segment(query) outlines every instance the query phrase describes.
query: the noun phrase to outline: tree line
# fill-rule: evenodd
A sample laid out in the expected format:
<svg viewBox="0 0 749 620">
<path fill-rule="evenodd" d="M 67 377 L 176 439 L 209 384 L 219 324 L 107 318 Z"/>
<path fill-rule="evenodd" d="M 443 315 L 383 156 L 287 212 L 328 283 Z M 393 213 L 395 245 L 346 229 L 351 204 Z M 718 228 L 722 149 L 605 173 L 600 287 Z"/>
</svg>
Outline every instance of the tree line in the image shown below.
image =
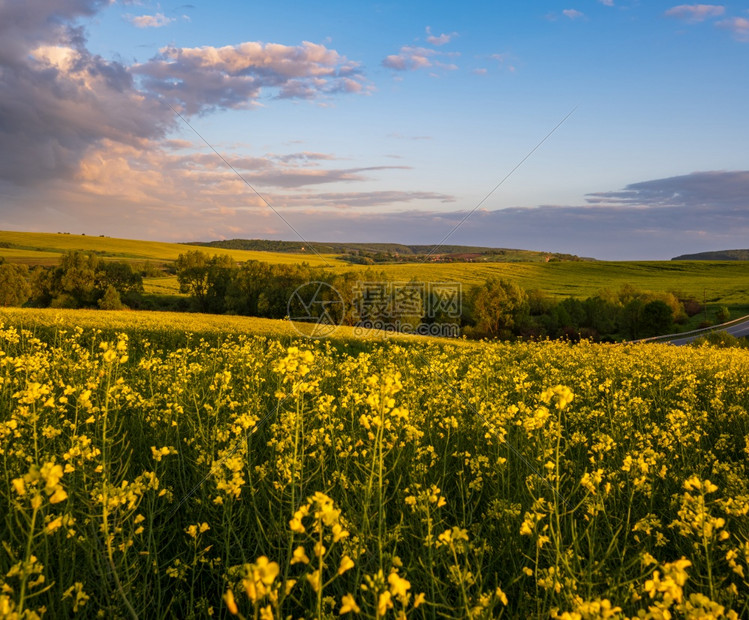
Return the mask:
<svg viewBox="0 0 749 620">
<path fill-rule="evenodd" d="M 553 338 L 607 340 L 638 339 L 672 332 L 704 309 L 694 298 L 679 293 L 643 291 L 626 284 L 616 291 L 607 289 L 585 299 L 569 298 L 559 301 L 538 290 L 526 290 L 511 281 L 491 279 L 469 289 L 463 299 L 459 319 L 462 333 L 471 338 Z M 344 315 L 338 318 L 342 324 L 354 325 L 361 317 L 357 314 L 359 282 L 387 282 L 386 274 L 373 270 L 333 273 L 307 264 L 275 265 L 251 261 L 238 266 L 229 256 L 209 256 L 201 251 L 191 251 L 180 256 L 175 266 L 182 293 L 190 294 L 197 311 L 213 313 L 227 313 L 282 319 L 289 313 L 289 302 L 295 290 L 311 281 L 326 282 L 340 294 L 345 308 Z M 444 317 L 414 313 L 405 318 L 411 325 L 439 321 Z M 722 306 L 716 315 L 720 322 L 731 318 L 728 309 Z M 385 323 L 393 317 L 385 314 L 379 317 L 371 312 L 368 317 L 370 324 L 378 319 Z M 427 299 L 422 307 L 430 307 Z"/>
<path fill-rule="evenodd" d="M 143 292 L 142 274 L 134 270 L 130 263 L 119 261 L 103 261 L 96 254 L 73 251 L 63 255 L 60 265 L 55 267 L 38 266 L 30 269 L 25 265 L 7 263 L 0 260 L 0 306 L 21 306 L 26 305 L 38 307 L 122 309 L 128 304 L 137 305 Z"/>
<path fill-rule="evenodd" d="M 529 339 L 555 338 L 606 340 L 636 339 L 673 332 L 690 317 L 703 311 L 703 307 L 693 298 L 673 292 L 641 291 L 628 284 L 617 290 L 605 290 L 585 299 L 569 298 L 557 301 L 539 290 L 525 290 L 513 282 L 500 279 L 491 279 L 464 292 L 459 315 L 448 318 L 413 311 L 405 319 L 413 325 L 444 320 L 459 321 L 462 334 L 470 338 Z M 339 296 L 344 304 L 331 307 L 337 322 L 354 326 L 359 320 L 357 297 L 362 282 L 387 282 L 386 274 L 373 270 L 334 273 L 305 263 L 274 264 L 252 261 L 238 264 L 228 255 L 210 255 L 200 250 L 180 254 L 174 266 L 181 292 L 189 296 L 178 309 L 220 314 L 232 314 L 281 319 L 289 314 L 293 293 L 308 282 L 323 282 L 331 286 L 321 294 Z M 64 254 L 58 267 L 29 267 L 0 262 L 0 306 L 19 306 L 114 309 L 148 307 L 143 302 L 143 276 L 128 262 L 101 260 L 96 254 L 75 251 Z M 371 322 L 392 319 L 371 309 L 367 318 Z M 728 320 L 730 314 L 724 306 L 715 317 L 720 321 Z M 428 308 L 429 299 L 421 307 Z"/>
</svg>

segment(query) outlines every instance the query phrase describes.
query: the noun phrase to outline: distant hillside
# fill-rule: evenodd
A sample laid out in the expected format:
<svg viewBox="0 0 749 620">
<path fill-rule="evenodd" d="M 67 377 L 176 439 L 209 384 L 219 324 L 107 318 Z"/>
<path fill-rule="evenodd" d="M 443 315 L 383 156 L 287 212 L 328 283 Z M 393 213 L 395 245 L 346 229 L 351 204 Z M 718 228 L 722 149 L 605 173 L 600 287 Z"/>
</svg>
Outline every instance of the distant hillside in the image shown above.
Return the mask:
<svg viewBox="0 0 749 620">
<path fill-rule="evenodd" d="M 409 245 L 393 243 L 334 243 L 249 239 L 234 239 L 206 242 L 193 242 L 188 245 L 236 250 L 263 251 L 308 254 L 320 253 L 329 254 L 338 254 L 342 260 L 357 263 L 390 262 L 419 262 L 427 260 L 431 262 L 537 262 L 594 260 L 567 254 L 553 253 L 525 250 L 476 246 L 446 245 Z"/>
<path fill-rule="evenodd" d="M 749 249 L 735 249 L 731 250 L 716 251 L 682 255 L 671 259 L 672 260 L 692 260 L 715 261 L 744 261 L 749 260 Z"/>
</svg>

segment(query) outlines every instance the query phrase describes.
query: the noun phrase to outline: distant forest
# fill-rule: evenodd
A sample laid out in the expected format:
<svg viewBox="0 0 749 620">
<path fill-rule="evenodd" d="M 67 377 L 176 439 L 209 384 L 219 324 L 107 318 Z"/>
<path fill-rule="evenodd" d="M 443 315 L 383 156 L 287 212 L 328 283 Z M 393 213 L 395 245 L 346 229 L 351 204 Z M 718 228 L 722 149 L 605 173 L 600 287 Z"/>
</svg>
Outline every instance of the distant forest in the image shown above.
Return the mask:
<svg viewBox="0 0 749 620">
<path fill-rule="evenodd" d="M 390 262 L 504 262 L 533 261 L 540 262 L 594 260 L 570 254 L 477 246 L 445 245 L 408 245 L 392 243 L 334 243 L 248 239 L 233 239 L 229 240 L 202 242 L 192 242 L 186 245 L 224 249 L 312 254 L 318 253 L 338 255 L 341 259 L 352 263 L 367 264 Z"/>
<path fill-rule="evenodd" d="M 749 260 L 749 249 L 736 249 L 732 250 L 725 250 L 681 255 L 671 259 L 672 261 L 682 260 L 686 261 L 690 260 L 713 261 L 744 261 Z"/>
</svg>

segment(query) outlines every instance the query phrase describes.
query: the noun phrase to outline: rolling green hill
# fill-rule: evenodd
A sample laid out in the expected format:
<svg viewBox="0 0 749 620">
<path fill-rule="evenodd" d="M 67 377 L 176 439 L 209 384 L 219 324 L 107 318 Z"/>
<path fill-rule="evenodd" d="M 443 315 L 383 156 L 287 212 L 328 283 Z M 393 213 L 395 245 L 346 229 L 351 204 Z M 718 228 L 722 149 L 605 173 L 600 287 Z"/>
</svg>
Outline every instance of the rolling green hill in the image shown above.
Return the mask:
<svg viewBox="0 0 749 620">
<path fill-rule="evenodd" d="M 568 260 L 572 261 L 593 259 L 581 259 L 575 255 L 506 248 L 496 248 L 480 246 L 444 245 L 409 245 L 393 243 L 333 243 L 244 239 L 234 239 L 206 242 L 195 242 L 188 244 L 214 248 L 293 253 L 309 255 L 315 252 L 322 254 L 340 254 L 348 256 L 380 257 L 384 260 L 406 262 L 417 262 L 419 257 L 442 261 L 449 260 L 479 262 L 543 262 Z"/>
<path fill-rule="evenodd" d="M 697 260 L 704 261 L 745 261 L 749 260 L 749 249 L 735 249 L 733 250 L 729 250 L 715 251 L 681 255 L 671 259 L 674 261 L 688 260 L 693 261 Z"/>
<path fill-rule="evenodd" d="M 137 261 L 171 262 L 191 249 L 183 244 L 122 239 L 102 236 L 97 237 L 62 233 L 39 233 L 0 231 L 0 256 L 11 262 L 30 264 L 57 264 L 61 255 L 72 250 L 82 250 L 96 253 L 104 258 Z M 301 258 L 287 253 L 226 249 L 219 253 L 231 255 L 237 261 L 257 260 L 270 263 L 283 264 L 297 263 Z M 312 254 L 302 259 L 312 265 L 334 265 L 341 262 L 333 256 L 320 256 Z"/>
<path fill-rule="evenodd" d="M 682 261 L 632 262 L 580 261 L 541 262 L 529 260 L 524 262 L 509 262 L 437 263 L 427 262 L 381 263 L 373 267 L 376 272 L 384 272 L 388 278 L 403 281 L 415 279 L 426 282 L 457 281 L 468 287 L 492 277 L 509 279 L 526 289 L 539 289 L 556 298 L 572 296 L 582 298 L 594 295 L 603 288 L 617 289 L 627 283 L 639 289 L 658 291 L 676 291 L 710 303 L 740 306 L 749 304 L 749 262 L 736 261 Z M 8 261 L 29 264 L 57 264 L 63 253 L 75 249 L 95 252 L 104 258 L 127 260 L 142 264 L 145 260 L 166 265 L 190 249 L 190 245 L 63 234 L 0 231 L 0 256 Z M 212 246 L 204 248 L 206 252 L 228 254 L 238 261 L 255 260 L 278 264 L 293 264 L 301 261 L 339 271 L 357 271 L 366 279 L 369 267 L 350 264 L 329 253 L 320 255 L 282 251 L 245 250 Z M 176 278 L 146 278 L 146 292 L 158 295 L 174 295 L 178 293 Z M 429 246 L 402 246 L 420 251 Z M 396 248 L 398 244 L 383 244 L 383 247 Z M 462 246 L 446 246 L 453 250 Z"/>
</svg>

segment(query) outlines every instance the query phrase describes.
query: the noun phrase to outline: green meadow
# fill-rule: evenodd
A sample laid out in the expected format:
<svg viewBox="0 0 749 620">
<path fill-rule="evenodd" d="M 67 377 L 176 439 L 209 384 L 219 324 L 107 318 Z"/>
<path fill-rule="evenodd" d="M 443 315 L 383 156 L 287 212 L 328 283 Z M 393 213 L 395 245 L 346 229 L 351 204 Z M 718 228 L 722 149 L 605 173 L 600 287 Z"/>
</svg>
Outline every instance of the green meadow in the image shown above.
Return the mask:
<svg viewBox="0 0 749 620">
<path fill-rule="evenodd" d="M 527 290 L 540 289 L 553 298 L 588 298 L 604 288 L 617 289 L 627 284 L 643 290 L 677 292 L 708 303 L 726 305 L 738 311 L 749 307 L 749 261 L 649 261 L 615 262 L 602 261 L 475 263 L 406 263 L 378 264 L 369 267 L 349 264 L 330 254 L 312 255 L 291 253 L 204 248 L 181 244 L 65 234 L 0 231 L 0 256 L 8 261 L 32 265 L 43 264 L 56 264 L 64 253 L 73 250 L 95 252 L 104 258 L 125 260 L 141 264 L 147 261 L 163 265 L 173 262 L 181 254 L 194 250 L 227 255 L 240 262 L 254 260 L 276 264 L 292 264 L 304 261 L 311 265 L 338 271 L 358 271 L 368 278 L 372 273 L 384 272 L 388 278 L 402 281 L 415 280 L 432 282 L 445 281 L 461 282 L 466 287 L 482 283 L 490 278 L 502 278 L 512 281 Z M 146 293 L 154 295 L 179 295 L 176 277 L 149 277 L 144 280 Z"/>
</svg>

